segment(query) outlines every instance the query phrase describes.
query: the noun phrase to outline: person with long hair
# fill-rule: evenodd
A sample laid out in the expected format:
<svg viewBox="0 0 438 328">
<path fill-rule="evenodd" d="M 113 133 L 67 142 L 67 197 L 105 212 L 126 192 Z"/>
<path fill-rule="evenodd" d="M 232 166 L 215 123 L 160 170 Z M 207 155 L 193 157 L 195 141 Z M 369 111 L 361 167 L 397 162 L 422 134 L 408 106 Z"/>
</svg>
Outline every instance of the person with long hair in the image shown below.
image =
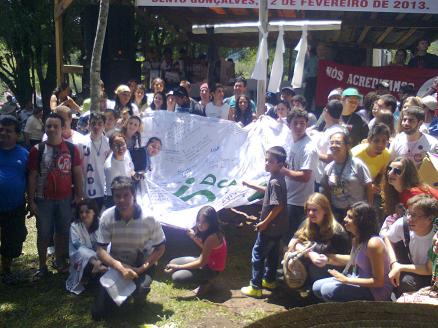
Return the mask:
<svg viewBox="0 0 438 328">
<path fill-rule="evenodd" d="M 290 104 L 286 101 L 282 100 L 278 102 L 278 103 L 274 108 L 275 113 L 277 117 L 277 120 L 286 124 L 287 124 L 287 117 L 291 110 Z"/>
<path fill-rule="evenodd" d="M 77 217 L 70 227 L 69 251 L 70 261 L 69 276 L 66 282 L 66 289 L 72 293 L 79 294 L 85 289 L 83 282 L 91 278 L 95 278 L 107 270 L 107 269 L 97 257 L 96 252 L 97 247 L 96 234 L 99 227 L 99 213 L 96 204 L 93 200 L 86 199 L 79 202 L 76 207 Z"/>
<path fill-rule="evenodd" d="M 339 254 L 329 255 L 327 265 L 345 266 L 343 273 L 333 269 L 327 270 L 333 277 L 317 280 L 313 285 L 313 291 L 315 296 L 327 302 L 344 302 L 356 300 L 377 301 L 389 301 L 392 290 L 392 286 L 388 276 L 390 269 L 389 257 L 384 242 L 378 235 L 378 224 L 376 212 L 372 207 L 364 202 L 357 202 L 350 207 L 344 220 L 345 228 L 352 236 L 352 247 L 350 255 L 343 255 Z"/>
<path fill-rule="evenodd" d="M 237 104 L 235 112 L 234 117 L 235 122 L 239 123 L 243 127 L 249 124 L 254 121 L 254 116 L 251 110 L 251 100 L 248 96 L 244 95 L 240 95 L 237 100 Z"/>
<path fill-rule="evenodd" d="M 155 77 L 157 78 L 154 78 L 151 84 L 152 88 L 152 90 L 154 94 L 158 92 L 164 92 L 165 88 L 165 84 L 164 80 L 159 77 Z"/>
<path fill-rule="evenodd" d="M 137 147 L 139 148 L 142 147 L 141 143 L 142 121 L 139 117 L 134 115 L 134 116 L 129 117 L 128 119 L 122 128 L 120 132 L 124 135 L 126 139 L 126 143 L 128 150 L 131 150 Z"/>
<path fill-rule="evenodd" d="M 165 269 L 166 273 L 172 274 L 172 281 L 178 284 L 197 283 L 201 285 L 195 290 L 196 296 L 202 296 L 210 290 L 211 286 L 211 280 L 225 269 L 227 254 L 227 245 L 225 237 L 220 228 L 218 221 L 218 216 L 216 210 L 210 206 L 204 206 L 199 210 L 196 220 L 196 228 L 187 230 L 187 235 L 202 249 L 201 253 L 199 257 L 186 256 L 173 259 L 167 265 Z"/>
<path fill-rule="evenodd" d="M 398 157 L 391 161 L 388 165 L 383 182 L 383 190 L 384 210 L 386 215 L 391 215 L 397 212 L 397 208 L 399 204 L 402 204 L 404 208 L 407 208 L 407 201 L 415 195 L 424 194 L 429 194 L 438 200 L 438 191 L 434 188 L 426 184 L 421 183 L 415 164 L 412 160 L 402 157 Z"/>
<path fill-rule="evenodd" d="M 317 280 L 330 276 L 327 270 L 327 254 L 348 254 L 350 247 L 349 237 L 342 226 L 335 220 L 327 197 L 320 193 L 312 193 L 309 197 L 304 205 L 304 209 L 306 214 L 306 219 L 289 243 L 288 248 L 289 252 L 301 251 L 310 243 L 318 244 L 309 252 L 304 255 L 303 263 L 307 269 L 308 275 L 307 283 L 311 285 Z"/>
<path fill-rule="evenodd" d="M 63 82 L 55 88 L 50 99 L 50 108 L 53 112 L 57 106 L 66 106 L 73 110 L 76 113 L 80 112 L 80 106 L 70 97 L 71 95 L 71 90 L 67 82 Z"/>
<path fill-rule="evenodd" d="M 167 108 L 167 102 L 165 93 L 161 91 L 157 92 L 156 92 L 153 97 L 153 101 L 150 106 L 151 110 L 166 110 Z"/>
<path fill-rule="evenodd" d="M 143 114 L 146 110 L 148 106 L 147 102 L 147 98 L 145 94 L 146 93 L 146 89 L 145 88 L 142 84 L 138 84 L 134 92 L 134 102 L 135 104 L 138 108 L 141 114 Z"/>
<path fill-rule="evenodd" d="M 115 101 L 115 106 L 114 108 L 115 112 L 119 115 L 123 112 L 124 108 L 128 110 L 130 116 L 135 115 L 139 115 L 139 110 L 136 104 L 131 101 L 131 92 L 130 88 L 126 85 L 120 85 L 116 88 L 115 93 L 116 96 Z"/>
</svg>

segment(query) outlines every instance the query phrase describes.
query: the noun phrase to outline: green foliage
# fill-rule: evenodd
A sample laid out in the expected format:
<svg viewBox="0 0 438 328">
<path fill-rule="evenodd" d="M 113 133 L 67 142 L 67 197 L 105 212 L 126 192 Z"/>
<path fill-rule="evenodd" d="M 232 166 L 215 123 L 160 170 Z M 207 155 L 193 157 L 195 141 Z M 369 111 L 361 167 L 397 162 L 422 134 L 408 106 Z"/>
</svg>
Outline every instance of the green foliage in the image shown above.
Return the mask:
<svg viewBox="0 0 438 328">
<path fill-rule="evenodd" d="M 432 43 L 431 44 L 428 50 L 428 53 L 430 53 L 438 56 L 438 41 L 436 41 Z"/>
<path fill-rule="evenodd" d="M 0 78 L 16 96 L 20 103 L 24 103 L 30 99 L 35 88 L 35 84 L 32 80 L 34 75 L 38 76 L 39 81 L 42 89 L 47 89 L 47 83 L 54 81 L 54 66 L 52 63 L 55 58 L 49 59 L 54 56 L 53 37 L 53 1 L 46 0 L 36 1 L 24 1 L 8 0 L 10 1 L 0 1 L 0 42 L 3 48 L 1 52 L 0 63 Z"/>
</svg>

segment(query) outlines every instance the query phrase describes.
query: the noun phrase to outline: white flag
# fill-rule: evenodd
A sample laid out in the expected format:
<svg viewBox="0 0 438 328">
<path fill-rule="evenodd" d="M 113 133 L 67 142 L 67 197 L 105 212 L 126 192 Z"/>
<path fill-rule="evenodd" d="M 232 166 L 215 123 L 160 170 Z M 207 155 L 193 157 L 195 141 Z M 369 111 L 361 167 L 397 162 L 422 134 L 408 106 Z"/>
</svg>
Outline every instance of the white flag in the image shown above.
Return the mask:
<svg viewBox="0 0 438 328">
<path fill-rule="evenodd" d="M 304 69 L 305 58 L 307 50 L 307 28 L 306 24 L 303 28 L 301 39 L 295 49 L 295 50 L 299 51 L 298 52 L 295 62 L 294 71 L 292 82 L 292 87 L 295 88 L 301 88 L 302 86 L 303 79 Z"/>
<path fill-rule="evenodd" d="M 251 77 L 253 79 L 266 81 L 267 75 L 267 67 L 268 51 L 268 47 L 267 42 L 268 32 L 264 32 L 259 25 L 259 29 L 262 34 L 262 38 L 258 49 L 256 61 L 254 69 L 252 74 Z"/>
<path fill-rule="evenodd" d="M 284 38 L 284 31 L 283 26 L 279 26 L 279 32 L 277 41 L 275 54 L 271 70 L 270 78 L 268 87 L 268 91 L 276 93 L 280 91 L 280 86 L 282 81 L 284 66 L 283 55 L 285 51 Z"/>
</svg>

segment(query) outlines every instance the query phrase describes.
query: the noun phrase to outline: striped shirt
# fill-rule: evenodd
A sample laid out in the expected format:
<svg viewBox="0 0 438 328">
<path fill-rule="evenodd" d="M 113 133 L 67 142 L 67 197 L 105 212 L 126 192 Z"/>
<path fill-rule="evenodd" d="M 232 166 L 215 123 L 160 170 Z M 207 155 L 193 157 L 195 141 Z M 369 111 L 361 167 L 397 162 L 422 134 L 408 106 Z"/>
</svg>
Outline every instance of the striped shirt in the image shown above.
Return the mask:
<svg viewBox="0 0 438 328">
<path fill-rule="evenodd" d="M 165 242 L 165 236 L 160 223 L 151 216 L 144 215 L 139 205 L 135 204 L 134 217 L 128 221 L 121 219 L 120 214 L 117 207 L 112 207 L 104 211 L 100 220 L 99 227 L 97 234 L 97 241 L 101 246 L 105 246 L 111 243 L 110 254 L 113 258 L 126 264 L 133 266 L 138 266 L 145 262 L 146 258 L 154 251 L 152 250 Z"/>
</svg>

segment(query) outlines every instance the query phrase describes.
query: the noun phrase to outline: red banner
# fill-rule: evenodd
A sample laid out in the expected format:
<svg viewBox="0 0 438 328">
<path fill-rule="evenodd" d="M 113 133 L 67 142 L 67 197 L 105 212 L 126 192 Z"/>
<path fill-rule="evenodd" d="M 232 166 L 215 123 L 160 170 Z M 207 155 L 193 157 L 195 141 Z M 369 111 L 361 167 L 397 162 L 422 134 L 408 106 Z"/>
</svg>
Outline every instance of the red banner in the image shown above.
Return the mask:
<svg viewBox="0 0 438 328">
<path fill-rule="evenodd" d="M 338 87 L 344 88 L 351 87 L 355 87 L 359 90 L 361 94 L 365 95 L 369 92 L 375 90 L 376 85 L 380 82 L 385 81 L 389 84 L 390 91 L 396 96 L 402 85 L 411 84 L 417 90 L 423 89 L 426 82 L 438 75 L 438 70 L 410 68 L 397 66 L 375 67 L 361 67 L 338 64 L 330 61 L 319 61 L 316 98 L 316 102 L 317 106 L 325 106 L 327 102 L 327 97 L 330 91 Z"/>
</svg>

